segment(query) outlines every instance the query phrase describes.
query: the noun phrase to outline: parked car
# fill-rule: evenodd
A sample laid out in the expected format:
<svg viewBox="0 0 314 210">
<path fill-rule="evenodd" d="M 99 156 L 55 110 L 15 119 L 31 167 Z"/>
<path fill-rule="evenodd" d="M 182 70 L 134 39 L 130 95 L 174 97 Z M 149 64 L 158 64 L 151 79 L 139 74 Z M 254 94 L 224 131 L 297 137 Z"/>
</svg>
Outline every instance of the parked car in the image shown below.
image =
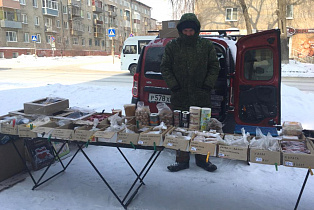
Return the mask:
<svg viewBox="0 0 314 210">
<path fill-rule="evenodd" d="M 214 89 L 211 93 L 212 103 L 212 116 L 224 123 L 224 132 L 232 132 L 236 124 L 243 125 L 249 125 L 265 127 L 270 127 L 281 124 L 280 120 L 281 114 L 281 62 L 280 39 L 280 30 L 273 29 L 241 37 L 237 42 L 231 36 L 205 37 L 211 40 L 215 47 L 220 66 L 220 72 Z M 166 44 L 173 38 L 156 38 L 143 48 L 133 80 L 132 99 L 132 103 L 136 103 L 141 100 L 150 107 L 151 112 L 157 112 L 156 104 L 160 102 L 164 102 L 170 105 L 170 91 L 162 77 L 160 70 L 160 65 Z"/>
<path fill-rule="evenodd" d="M 134 36 L 136 37 L 131 37 L 127 38 L 124 42 L 123 48 L 120 56 L 121 62 L 121 70 L 129 70 L 131 75 L 134 75 L 136 71 L 138 59 L 140 55 L 142 48 L 146 45 L 152 40 L 153 40 L 157 37 L 155 36 Z"/>
</svg>

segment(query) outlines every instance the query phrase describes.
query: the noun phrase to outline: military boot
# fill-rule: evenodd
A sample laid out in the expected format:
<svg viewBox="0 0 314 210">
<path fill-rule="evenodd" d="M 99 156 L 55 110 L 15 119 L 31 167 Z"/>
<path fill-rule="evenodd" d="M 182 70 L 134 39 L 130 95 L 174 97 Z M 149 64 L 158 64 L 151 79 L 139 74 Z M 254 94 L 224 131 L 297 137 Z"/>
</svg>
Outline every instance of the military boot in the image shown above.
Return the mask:
<svg viewBox="0 0 314 210">
<path fill-rule="evenodd" d="M 182 162 L 178 163 L 180 162 L 175 162 L 174 164 L 167 166 L 168 170 L 171 172 L 175 172 L 189 168 L 189 162 Z"/>
</svg>

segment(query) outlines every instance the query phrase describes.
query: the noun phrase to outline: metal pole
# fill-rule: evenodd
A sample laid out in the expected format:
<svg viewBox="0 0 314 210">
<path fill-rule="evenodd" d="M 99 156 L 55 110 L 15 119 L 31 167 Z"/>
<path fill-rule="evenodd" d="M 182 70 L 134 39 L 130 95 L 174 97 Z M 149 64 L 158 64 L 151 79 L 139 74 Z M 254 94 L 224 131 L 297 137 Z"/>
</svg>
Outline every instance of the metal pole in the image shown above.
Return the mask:
<svg viewBox="0 0 314 210">
<path fill-rule="evenodd" d="M 112 51 L 113 63 L 114 65 L 114 37 L 110 37 L 112 38 Z"/>
</svg>

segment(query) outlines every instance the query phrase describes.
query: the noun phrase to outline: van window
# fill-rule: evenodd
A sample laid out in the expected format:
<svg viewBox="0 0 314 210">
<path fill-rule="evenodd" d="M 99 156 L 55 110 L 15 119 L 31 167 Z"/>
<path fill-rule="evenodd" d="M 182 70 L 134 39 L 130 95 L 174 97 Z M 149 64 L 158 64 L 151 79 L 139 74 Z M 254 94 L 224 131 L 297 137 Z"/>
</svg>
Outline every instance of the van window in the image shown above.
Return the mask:
<svg viewBox="0 0 314 210">
<path fill-rule="evenodd" d="M 274 72 L 273 65 L 273 54 L 271 50 L 269 49 L 258 49 L 256 50 L 250 50 L 245 53 L 244 60 L 244 75 L 247 80 L 270 80 L 273 76 Z"/>
<path fill-rule="evenodd" d="M 143 47 L 148 44 L 151 40 L 139 40 L 138 43 L 138 47 L 139 51 L 138 54 L 140 54 L 142 50 Z"/>
<path fill-rule="evenodd" d="M 163 79 L 160 71 L 160 66 L 163 54 L 164 54 L 165 48 L 166 47 L 152 47 L 147 49 L 146 54 L 144 70 L 145 76 L 148 78 L 154 79 L 158 79 L 162 80 Z"/>
<path fill-rule="evenodd" d="M 125 54 L 137 54 L 137 46 L 135 45 L 126 45 L 123 52 Z"/>
</svg>

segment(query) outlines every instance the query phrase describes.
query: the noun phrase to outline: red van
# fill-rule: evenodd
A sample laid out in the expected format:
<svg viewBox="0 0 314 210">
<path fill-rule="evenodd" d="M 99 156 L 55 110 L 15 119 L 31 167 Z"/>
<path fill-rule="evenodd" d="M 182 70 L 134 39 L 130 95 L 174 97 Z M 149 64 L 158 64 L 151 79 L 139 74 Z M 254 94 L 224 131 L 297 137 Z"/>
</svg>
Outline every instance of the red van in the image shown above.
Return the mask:
<svg viewBox="0 0 314 210">
<path fill-rule="evenodd" d="M 212 117 L 216 118 L 224 124 L 224 132 L 233 132 L 236 124 L 264 127 L 273 127 L 280 124 L 281 111 L 281 62 L 280 39 L 280 30 L 273 29 L 241 37 L 237 42 L 231 36 L 203 37 L 210 39 L 214 44 L 220 64 L 220 72 L 214 89 L 211 93 L 212 102 Z M 156 104 L 160 102 L 164 102 L 170 105 L 170 90 L 163 79 L 160 70 L 160 65 L 166 44 L 173 38 L 157 38 L 149 43 L 142 51 L 138 63 L 137 69 L 133 79 L 132 99 L 132 103 L 137 103 L 137 101 L 144 101 L 144 104 L 150 107 L 151 112 L 157 112 Z"/>
</svg>

